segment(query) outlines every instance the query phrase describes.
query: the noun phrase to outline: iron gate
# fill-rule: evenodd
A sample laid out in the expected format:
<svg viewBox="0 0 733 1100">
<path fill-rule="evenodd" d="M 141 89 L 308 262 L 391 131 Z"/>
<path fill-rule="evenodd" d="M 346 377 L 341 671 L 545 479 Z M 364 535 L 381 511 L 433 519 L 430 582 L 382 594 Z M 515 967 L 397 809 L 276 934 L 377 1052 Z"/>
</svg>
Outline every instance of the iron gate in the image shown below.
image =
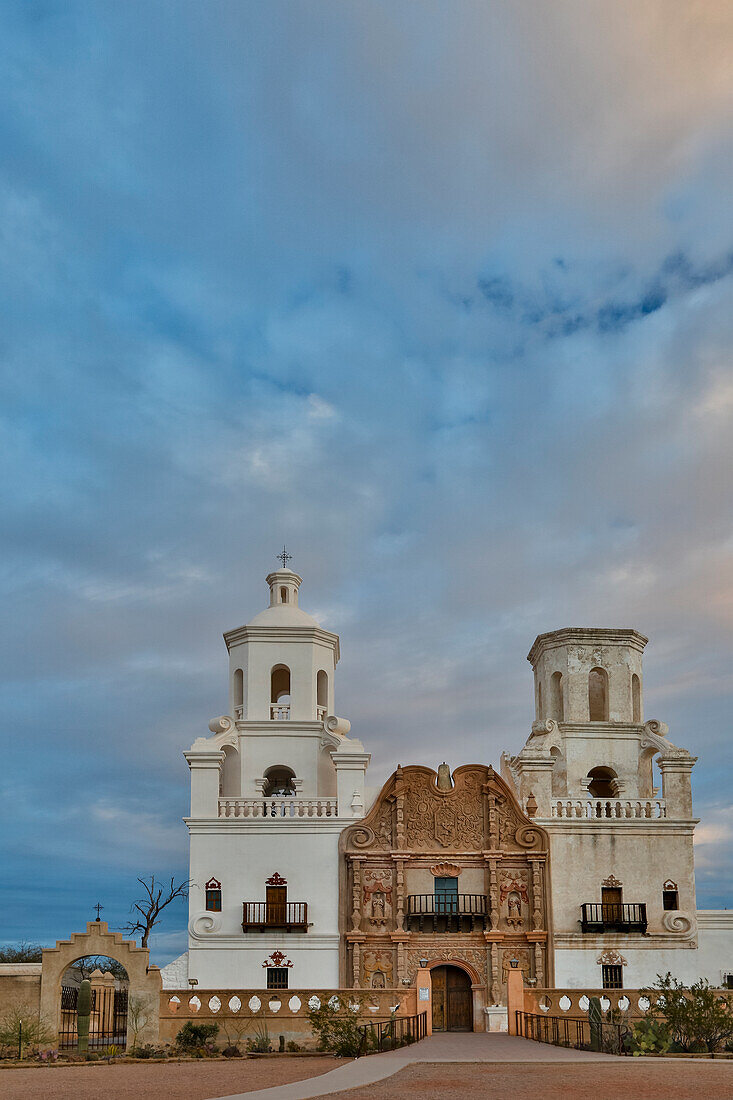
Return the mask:
<svg viewBox="0 0 733 1100">
<path fill-rule="evenodd" d="M 126 1044 L 128 1005 L 128 990 L 124 989 L 92 988 L 92 995 L 88 1046 L 88 1050 L 100 1050 L 112 1045 L 125 1049 Z M 76 1049 L 78 1040 L 77 1031 L 77 1011 L 78 987 L 61 987 L 61 1027 L 59 1035 L 59 1049 Z"/>
</svg>

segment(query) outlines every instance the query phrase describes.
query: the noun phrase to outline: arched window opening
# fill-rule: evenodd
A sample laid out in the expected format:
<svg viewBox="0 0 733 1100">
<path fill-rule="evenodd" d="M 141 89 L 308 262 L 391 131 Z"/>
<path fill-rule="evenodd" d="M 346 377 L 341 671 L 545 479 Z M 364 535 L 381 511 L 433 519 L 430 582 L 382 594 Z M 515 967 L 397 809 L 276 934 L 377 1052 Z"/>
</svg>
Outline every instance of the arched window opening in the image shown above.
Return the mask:
<svg viewBox="0 0 733 1100">
<path fill-rule="evenodd" d="M 224 745 L 224 758 L 220 766 L 219 779 L 219 796 L 225 798 L 239 797 L 241 790 L 241 779 L 240 758 L 238 750 L 233 745 Z"/>
<path fill-rule="evenodd" d="M 262 793 L 267 797 L 291 797 L 295 795 L 295 774 L 292 769 L 284 765 L 276 765 L 267 769 L 264 774 L 265 782 Z"/>
<path fill-rule="evenodd" d="M 286 587 L 282 586 L 280 588 L 280 603 L 288 603 L 288 591 Z"/>
<path fill-rule="evenodd" d="M 564 721 L 564 705 L 563 698 L 562 673 L 556 670 L 551 677 L 551 704 L 552 710 L 551 717 L 560 722 Z"/>
<path fill-rule="evenodd" d="M 588 774 L 589 783 L 588 790 L 592 797 L 601 799 L 606 798 L 614 798 L 616 791 L 616 782 L 617 776 L 614 770 L 608 767 L 602 766 L 591 769 Z"/>
<path fill-rule="evenodd" d="M 323 670 L 319 670 L 317 674 L 317 706 L 323 713 L 318 716 L 324 717 L 328 707 L 328 674 Z"/>
<path fill-rule="evenodd" d="M 542 720 L 544 716 L 543 711 L 542 686 L 541 682 L 538 684 L 537 701 L 537 714 L 538 720 Z"/>
<path fill-rule="evenodd" d="M 641 723 L 641 688 L 639 676 L 636 674 L 632 674 L 632 701 L 633 723 Z"/>
<path fill-rule="evenodd" d="M 242 668 L 235 669 L 233 680 L 233 694 L 234 716 L 239 719 L 243 718 L 244 704 L 244 678 Z"/>
<path fill-rule="evenodd" d="M 290 670 L 286 666 L 280 665 L 273 668 L 271 674 L 271 719 L 288 719 L 290 715 L 291 691 L 291 681 Z"/>
<path fill-rule="evenodd" d="M 609 720 L 608 701 L 608 678 L 606 670 L 599 667 L 590 670 L 588 681 L 589 713 L 590 722 L 603 722 Z"/>
</svg>

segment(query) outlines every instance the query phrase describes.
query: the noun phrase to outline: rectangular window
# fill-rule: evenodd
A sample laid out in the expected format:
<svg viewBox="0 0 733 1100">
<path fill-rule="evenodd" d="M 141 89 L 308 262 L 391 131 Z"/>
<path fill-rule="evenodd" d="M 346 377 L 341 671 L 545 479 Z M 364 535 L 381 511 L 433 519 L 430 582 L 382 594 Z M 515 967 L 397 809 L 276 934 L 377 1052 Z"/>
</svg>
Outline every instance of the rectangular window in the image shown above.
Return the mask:
<svg viewBox="0 0 733 1100">
<path fill-rule="evenodd" d="M 678 910 L 679 907 L 678 902 L 678 894 L 677 890 L 663 890 L 663 909 L 666 911 L 671 911 Z"/>
<path fill-rule="evenodd" d="M 729 989 L 733 989 L 733 973 L 723 973 L 723 987 Z"/>
<path fill-rule="evenodd" d="M 208 911 L 221 912 L 221 889 L 210 889 L 206 888 L 206 910 Z"/>
<path fill-rule="evenodd" d="M 434 882 L 434 887 L 435 913 L 458 913 L 458 881 L 457 877 L 435 877 Z"/>
<path fill-rule="evenodd" d="M 602 985 L 604 989 L 623 989 L 623 969 L 622 965 L 607 965 L 605 963 L 602 967 Z"/>
<path fill-rule="evenodd" d="M 285 967 L 267 967 L 267 989 L 288 989 L 288 976 L 289 968 Z"/>
</svg>

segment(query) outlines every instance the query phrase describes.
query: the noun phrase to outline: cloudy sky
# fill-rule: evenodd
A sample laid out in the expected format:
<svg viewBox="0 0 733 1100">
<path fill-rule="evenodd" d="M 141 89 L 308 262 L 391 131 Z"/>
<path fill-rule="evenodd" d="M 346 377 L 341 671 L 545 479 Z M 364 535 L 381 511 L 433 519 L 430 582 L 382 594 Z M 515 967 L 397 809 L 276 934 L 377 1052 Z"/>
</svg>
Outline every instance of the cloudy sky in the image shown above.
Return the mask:
<svg viewBox="0 0 733 1100">
<path fill-rule="evenodd" d="M 301 604 L 342 637 L 336 706 L 373 754 L 371 780 L 378 786 L 396 762 L 493 762 L 522 746 L 532 719 L 531 671 L 525 657 L 536 633 L 567 625 L 631 625 L 646 633 L 645 712 L 669 723 L 671 739 L 697 753 L 698 896 L 701 906 L 733 905 L 730 714 L 733 706 L 733 206 L 733 5 L 708 1 L 281 0 L 5 1 L 0 8 L 1 81 L 2 521 L 2 897 L 0 939 L 49 942 L 83 926 L 98 899 L 111 926 L 123 924 L 139 873 L 186 874 L 188 770 L 180 753 L 226 708 L 226 651 L 220 635 L 266 606 L 265 576 L 285 540 L 302 577 Z M 154 942 L 158 962 L 184 947 L 185 914 L 176 909 Z"/>
</svg>

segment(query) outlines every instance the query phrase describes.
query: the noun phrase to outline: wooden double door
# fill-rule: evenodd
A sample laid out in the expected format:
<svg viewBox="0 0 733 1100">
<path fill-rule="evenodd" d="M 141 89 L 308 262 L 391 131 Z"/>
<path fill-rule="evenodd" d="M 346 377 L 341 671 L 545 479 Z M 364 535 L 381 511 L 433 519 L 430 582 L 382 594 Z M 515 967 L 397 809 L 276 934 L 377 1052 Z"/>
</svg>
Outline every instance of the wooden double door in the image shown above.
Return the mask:
<svg viewBox="0 0 733 1100">
<path fill-rule="evenodd" d="M 458 967 L 447 965 L 431 969 L 432 991 L 432 1030 L 443 1031 L 473 1031 L 473 998 L 470 979 L 467 973 Z"/>
</svg>

